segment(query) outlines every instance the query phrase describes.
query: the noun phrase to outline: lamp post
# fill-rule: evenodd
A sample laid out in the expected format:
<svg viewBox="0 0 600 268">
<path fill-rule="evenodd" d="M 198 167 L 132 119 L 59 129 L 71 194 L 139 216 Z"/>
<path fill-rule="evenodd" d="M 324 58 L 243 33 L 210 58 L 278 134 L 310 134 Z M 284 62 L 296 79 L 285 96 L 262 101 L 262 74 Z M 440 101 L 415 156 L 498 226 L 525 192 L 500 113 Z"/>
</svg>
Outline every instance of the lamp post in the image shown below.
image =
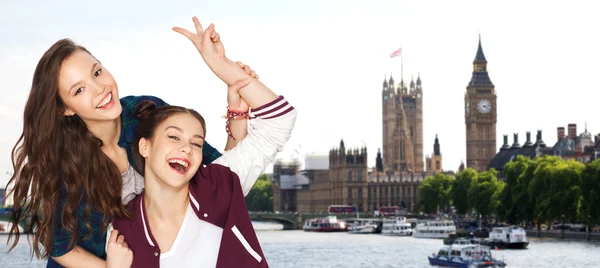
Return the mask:
<svg viewBox="0 0 600 268">
<path fill-rule="evenodd" d="M 538 215 L 537 228 L 537 235 L 538 239 L 540 237 L 541 227 L 541 221 L 540 223 L 541 215 L 541 211 Z"/>
<path fill-rule="evenodd" d="M 587 216 L 588 220 L 587 235 L 587 240 L 589 241 L 591 238 L 591 218 L 589 214 Z"/>
<path fill-rule="evenodd" d="M 564 223 L 564 216 L 565 218 L 564 213 L 561 217 L 561 239 L 564 239 L 564 232 L 565 228 Z"/>
</svg>

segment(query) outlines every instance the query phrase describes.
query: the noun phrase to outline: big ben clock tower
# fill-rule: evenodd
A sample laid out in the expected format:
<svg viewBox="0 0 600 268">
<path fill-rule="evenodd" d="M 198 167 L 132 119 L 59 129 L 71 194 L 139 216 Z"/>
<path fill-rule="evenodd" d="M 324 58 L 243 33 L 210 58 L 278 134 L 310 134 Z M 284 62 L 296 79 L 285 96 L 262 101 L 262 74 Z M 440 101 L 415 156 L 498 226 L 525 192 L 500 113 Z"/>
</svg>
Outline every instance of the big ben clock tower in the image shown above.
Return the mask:
<svg viewBox="0 0 600 268">
<path fill-rule="evenodd" d="M 496 153 L 496 133 L 497 111 L 497 97 L 495 92 L 495 88 L 489 77 L 487 70 L 487 61 L 484 55 L 481 44 L 480 38 L 477 53 L 473 65 L 473 71 L 471 80 L 466 88 L 465 99 L 465 110 L 467 161 L 467 166 L 480 172 L 488 169 L 490 163 Z"/>
</svg>

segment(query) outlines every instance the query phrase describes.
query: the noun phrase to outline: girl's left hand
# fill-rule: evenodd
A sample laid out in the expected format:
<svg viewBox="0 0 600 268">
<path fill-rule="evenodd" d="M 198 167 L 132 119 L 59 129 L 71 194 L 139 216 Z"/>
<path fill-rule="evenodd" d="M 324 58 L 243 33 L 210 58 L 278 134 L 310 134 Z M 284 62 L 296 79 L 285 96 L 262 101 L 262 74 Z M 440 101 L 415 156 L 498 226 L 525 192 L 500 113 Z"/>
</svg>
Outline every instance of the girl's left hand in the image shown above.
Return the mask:
<svg viewBox="0 0 600 268">
<path fill-rule="evenodd" d="M 246 112 L 249 110 L 249 106 L 241 97 L 239 93 L 240 90 L 249 84 L 249 79 L 242 79 L 237 81 L 232 85 L 228 87 L 228 94 L 227 99 L 229 110 L 233 110 L 237 111 Z M 256 71 L 251 70 L 249 66 L 242 63 L 238 61 L 237 64 L 249 75 L 254 78 L 258 79 L 260 77 L 254 72 Z"/>
</svg>

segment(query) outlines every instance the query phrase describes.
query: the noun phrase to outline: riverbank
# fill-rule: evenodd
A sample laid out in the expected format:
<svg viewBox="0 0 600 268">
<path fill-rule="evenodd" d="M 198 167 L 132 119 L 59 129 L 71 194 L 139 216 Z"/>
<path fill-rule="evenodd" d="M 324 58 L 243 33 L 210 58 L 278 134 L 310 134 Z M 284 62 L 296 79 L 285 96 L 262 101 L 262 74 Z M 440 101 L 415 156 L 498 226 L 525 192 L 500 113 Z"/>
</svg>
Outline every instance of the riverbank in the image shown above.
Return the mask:
<svg viewBox="0 0 600 268">
<path fill-rule="evenodd" d="M 537 237 L 544 238 L 550 238 L 561 239 L 563 234 L 558 230 L 550 231 L 540 231 L 539 236 L 537 230 L 526 230 L 528 238 L 533 238 Z M 588 232 L 577 232 L 565 231 L 564 234 L 564 239 L 583 240 L 588 240 Z M 600 241 L 600 232 L 591 232 L 590 235 L 590 240 L 596 241 Z"/>
</svg>

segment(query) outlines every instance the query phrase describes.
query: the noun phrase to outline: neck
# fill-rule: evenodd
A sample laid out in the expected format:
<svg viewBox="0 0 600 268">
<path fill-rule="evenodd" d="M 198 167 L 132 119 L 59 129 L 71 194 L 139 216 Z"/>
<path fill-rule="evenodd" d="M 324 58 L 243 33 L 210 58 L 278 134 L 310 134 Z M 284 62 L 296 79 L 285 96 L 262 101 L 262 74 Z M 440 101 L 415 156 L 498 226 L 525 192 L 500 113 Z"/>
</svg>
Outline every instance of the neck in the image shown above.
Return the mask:
<svg viewBox="0 0 600 268">
<path fill-rule="evenodd" d="M 145 181 L 144 204 L 148 217 L 149 217 L 159 220 L 176 221 L 179 219 L 183 219 L 189 204 L 189 189 L 188 184 L 179 188 L 173 188 L 173 187 L 160 182 L 154 175 L 147 171 L 146 172 Z"/>
<path fill-rule="evenodd" d="M 121 132 L 121 118 L 117 117 L 115 120 L 89 123 L 86 122 L 86 126 L 91 133 L 96 137 L 101 140 L 103 144 L 102 147 L 104 149 L 115 148 L 117 147 Z"/>
</svg>

